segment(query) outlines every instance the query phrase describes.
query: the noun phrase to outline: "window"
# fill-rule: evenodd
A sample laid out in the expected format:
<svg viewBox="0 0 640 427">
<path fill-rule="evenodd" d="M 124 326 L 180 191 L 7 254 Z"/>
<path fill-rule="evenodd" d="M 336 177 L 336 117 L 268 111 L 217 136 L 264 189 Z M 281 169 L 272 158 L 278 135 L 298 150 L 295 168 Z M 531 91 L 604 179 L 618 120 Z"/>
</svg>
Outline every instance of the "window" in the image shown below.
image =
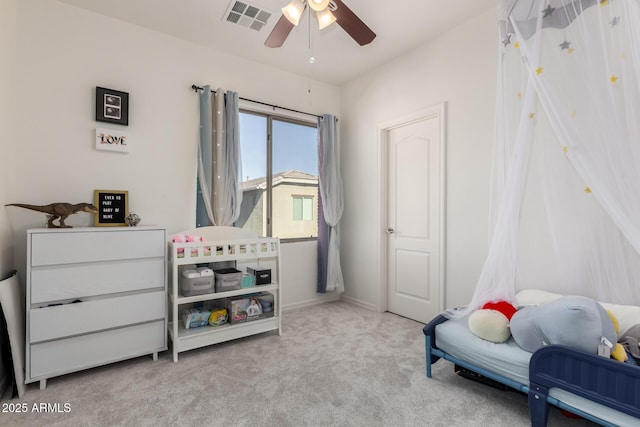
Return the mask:
<svg viewBox="0 0 640 427">
<path fill-rule="evenodd" d="M 262 236 L 272 236 L 287 239 L 317 238 L 318 186 L 318 136 L 316 124 L 260 113 L 244 111 L 240 111 L 239 124 L 243 176 L 243 198 L 240 216 L 235 225 L 242 228 L 249 229 Z"/>
<path fill-rule="evenodd" d="M 313 221 L 313 197 L 301 196 L 293 196 L 293 221 Z"/>
</svg>

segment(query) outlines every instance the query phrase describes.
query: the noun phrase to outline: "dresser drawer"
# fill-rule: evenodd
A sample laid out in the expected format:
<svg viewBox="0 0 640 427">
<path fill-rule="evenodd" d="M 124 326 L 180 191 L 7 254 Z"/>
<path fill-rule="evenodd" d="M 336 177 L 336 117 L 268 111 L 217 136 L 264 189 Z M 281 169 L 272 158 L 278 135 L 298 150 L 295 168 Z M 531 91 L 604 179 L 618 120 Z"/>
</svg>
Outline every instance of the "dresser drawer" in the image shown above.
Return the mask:
<svg viewBox="0 0 640 427">
<path fill-rule="evenodd" d="M 123 292 L 165 287 L 165 261 L 163 256 L 162 258 L 149 258 L 134 260 L 124 260 L 107 263 L 72 264 L 60 266 L 43 266 L 32 269 L 30 278 L 31 304 L 39 304 L 53 301 L 57 301 Z"/>
<path fill-rule="evenodd" d="M 164 257 L 166 244 L 165 230 L 161 229 L 141 230 L 134 231 L 130 228 L 120 230 L 98 231 L 45 232 L 31 234 L 30 251 L 30 259 L 31 267 L 39 266 L 106 261 L 154 257 Z"/>
<path fill-rule="evenodd" d="M 111 362 L 161 351 L 166 349 L 166 334 L 165 323 L 162 319 L 158 321 L 86 335 L 32 345 L 30 347 L 30 370 L 27 379 L 66 373 L 72 371 L 101 365 Z"/>
<path fill-rule="evenodd" d="M 42 308 L 31 309 L 29 313 L 29 343 L 34 343 L 82 334 L 165 318 L 166 308 L 166 294 L 164 290 L 154 292 L 81 302 Z"/>
</svg>

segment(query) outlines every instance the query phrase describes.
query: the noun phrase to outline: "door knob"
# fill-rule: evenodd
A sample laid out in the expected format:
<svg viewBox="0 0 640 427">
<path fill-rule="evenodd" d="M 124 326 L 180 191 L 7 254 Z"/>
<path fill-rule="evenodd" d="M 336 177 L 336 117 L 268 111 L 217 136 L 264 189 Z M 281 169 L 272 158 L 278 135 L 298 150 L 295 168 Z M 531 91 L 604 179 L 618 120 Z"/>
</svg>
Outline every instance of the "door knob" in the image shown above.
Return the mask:
<svg viewBox="0 0 640 427">
<path fill-rule="evenodd" d="M 387 234 L 391 234 L 395 233 L 395 230 L 392 228 L 387 228 L 386 231 Z"/>
</svg>

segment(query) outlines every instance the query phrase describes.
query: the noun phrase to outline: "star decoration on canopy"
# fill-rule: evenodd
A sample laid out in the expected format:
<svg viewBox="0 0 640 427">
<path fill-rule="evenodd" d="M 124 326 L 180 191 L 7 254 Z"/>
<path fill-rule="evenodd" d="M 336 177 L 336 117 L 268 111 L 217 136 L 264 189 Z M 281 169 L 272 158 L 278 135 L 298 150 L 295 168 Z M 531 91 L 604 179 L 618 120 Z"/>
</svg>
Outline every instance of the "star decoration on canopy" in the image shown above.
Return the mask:
<svg viewBox="0 0 640 427">
<path fill-rule="evenodd" d="M 568 152 L 568 148 L 567 146 L 563 146 L 563 148 L 562 148 L 564 153 L 567 154 Z"/>
<path fill-rule="evenodd" d="M 550 3 L 543 11 L 543 18 L 550 17 L 555 10 L 555 8 L 551 7 Z"/>
<path fill-rule="evenodd" d="M 569 50 L 570 48 L 571 42 L 570 42 L 566 40 L 559 45 L 562 51 L 563 50 Z"/>
<path fill-rule="evenodd" d="M 528 119 L 534 119 L 535 117 L 535 113 L 531 112 L 533 113 L 529 113 L 528 117 L 530 118 Z"/>
<path fill-rule="evenodd" d="M 611 83 L 616 83 L 619 79 L 616 75 L 612 75 L 610 78 Z"/>
<path fill-rule="evenodd" d="M 592 192 L 593 191 L 589 188 L 591 187 L 586 186 L 584 190 L 586 194 L 591 194 Z"/>
<path fill-rule="evenodd" d="M 620 18 L 619 16 L 615 16 L 610 23 L 610 24 L 612 28 L 616 26 L 620 23 Z"/>
<path fill-rule="evenodd" d="M 519 41 L 516 41 L 514 44 L 514 48 L 518 49 L 520 46 Z"/>
<path fill-rule="evenodd" d="M 543 68 L 539 66 L 535 71 L 537 75 L 538 75 L 542 74 L 543 70 Z"/>
<path fill-rule="evenodd" d="M 608 0 L 601 0 L 600 2 L 600 6 L 604 6 L 608 4 L 609 3 Z"/>
<path fill-rule="evenodd" d="M 507 34 L 505 38 L 504 38 L 502 42 L 505 48 L 506 47 L 511 43 L 511 34 Z"/>
</svg>

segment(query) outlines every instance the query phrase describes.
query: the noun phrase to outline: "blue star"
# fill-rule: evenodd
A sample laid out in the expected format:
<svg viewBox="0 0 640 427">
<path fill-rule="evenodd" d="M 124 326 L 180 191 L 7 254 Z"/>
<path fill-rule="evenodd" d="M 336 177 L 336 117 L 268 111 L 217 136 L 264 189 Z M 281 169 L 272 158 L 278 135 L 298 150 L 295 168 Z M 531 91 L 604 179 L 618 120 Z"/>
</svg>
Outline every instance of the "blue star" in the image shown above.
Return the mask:
<svg viewBox="0 0 640 427">
<path fill-rule="evenodd" d="M 619 16 L 615 16 L 610 23 L 611 27 L 614 27 L 618 25 L 620 21 L 620 17 Z"/>
<path fill-rule="evenodd" d="M 559 45 L 561 49 L 562 50 L 569 49 L 571 44 L 572 43 L 565 40 L 564 42 Z"/>
<path fill-rule="evenodd" d="M 511 43 L 511 34 L 507 34 L 505 38 L 504 38 L 502 42 L 505 47 Z"/>
</svg>

